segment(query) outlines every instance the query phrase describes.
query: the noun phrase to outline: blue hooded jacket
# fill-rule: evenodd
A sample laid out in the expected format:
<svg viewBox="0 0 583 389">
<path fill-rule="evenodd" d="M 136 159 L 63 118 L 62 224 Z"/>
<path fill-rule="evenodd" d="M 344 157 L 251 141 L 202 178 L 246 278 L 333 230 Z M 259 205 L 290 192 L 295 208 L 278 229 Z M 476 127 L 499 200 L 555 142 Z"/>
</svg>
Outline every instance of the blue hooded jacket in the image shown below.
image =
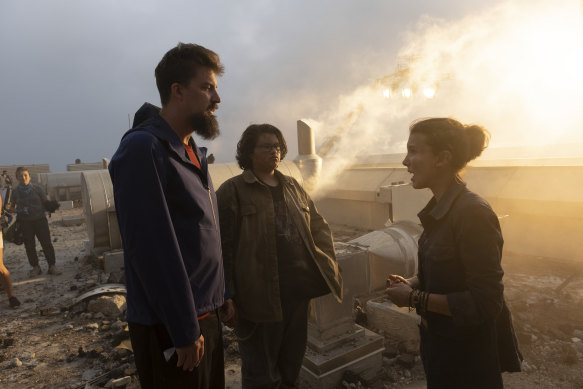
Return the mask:
<svg viewBox="0 0 583 389">
<path fill-rule="evenodd" d="M 188 158 L 183 143 L 159 113 L 159 109 L 146 102 L 135 114 L 134 127 L 125 134 L 108 167 L 113 184 L 115 204 L 123 244 L 127 289 L 127 321 L 146 325 L 163 324 L 176 347 L 191 345 L 201 335 L 197 317 L 207 312 L 217 309 L 223 304 L 225 291 L 216 197 L 208 169 L 205 148 L 198 149 L 191 138 L 190 142 L 199 158 L 201 169 L 197 168 Z"/>
</svg>

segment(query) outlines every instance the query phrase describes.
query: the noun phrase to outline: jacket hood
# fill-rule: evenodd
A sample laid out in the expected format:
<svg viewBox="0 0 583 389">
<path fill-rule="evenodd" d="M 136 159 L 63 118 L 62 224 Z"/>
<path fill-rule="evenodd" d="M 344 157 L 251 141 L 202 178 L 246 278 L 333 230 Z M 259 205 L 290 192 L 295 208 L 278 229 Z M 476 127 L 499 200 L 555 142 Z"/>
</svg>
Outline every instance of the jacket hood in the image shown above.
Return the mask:
<svg viewBox="0 0 583 389">
<path fill-rule="evenodd" d="M 166 144 L 169 149 L 180 159 L 185 163 L 194 166 L 190 160 L 186 157 L 182 142 L 169 125 L 160 115 L 161 108 L 150 103 L 146 102 L 135 112 L 134 118 L 133 127 L 123 135 L 122 140 L 132 133 L 139 131 L 146 131 L 156 137 L 161 141 Z M 198 147 L 194 141 L 192 136 L 189 142 L 193 148 L 199 159 L 201 166 L 202 176 L 206 182 L 206 177 L 208 170 L 208 163 L 206 158 L 207 150 L 205 147 Z"/>
<path fill-rule="evenodd" d="M 135 114 L 133 123 L 132 127 L 134 128 L 138 126 L 147 120 L 154 117 L 160 113 L 161 108 L 150 103 L 146 102 L 141 106 Z"/>
</svg>

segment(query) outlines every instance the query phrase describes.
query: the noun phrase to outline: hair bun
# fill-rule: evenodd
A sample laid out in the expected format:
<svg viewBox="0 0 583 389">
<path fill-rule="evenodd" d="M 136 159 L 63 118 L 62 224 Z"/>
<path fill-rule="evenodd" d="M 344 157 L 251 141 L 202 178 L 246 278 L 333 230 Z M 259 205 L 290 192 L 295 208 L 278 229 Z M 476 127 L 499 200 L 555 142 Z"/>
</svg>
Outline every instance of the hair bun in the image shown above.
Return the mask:
<svg viewBox="0 0 583 389">
<path fill-rule="evenodd" d="M 490 138 L 490 134 L 484 127 L 477 125 L 466 125 L 465 128 L 465 134 L 467 139 L 468 151 L 468 157 L 467 162 L 468 162 L 480 156 L 484 149 L 488 146 Z"/>
</svg>

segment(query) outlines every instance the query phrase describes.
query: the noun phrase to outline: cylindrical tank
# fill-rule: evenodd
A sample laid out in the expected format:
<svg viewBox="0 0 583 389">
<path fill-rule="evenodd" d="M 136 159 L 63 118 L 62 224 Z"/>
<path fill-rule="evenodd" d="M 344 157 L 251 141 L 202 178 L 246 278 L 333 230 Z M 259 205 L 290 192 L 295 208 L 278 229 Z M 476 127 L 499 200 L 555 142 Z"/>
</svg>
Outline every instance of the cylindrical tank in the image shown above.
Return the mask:
<svg viewBox="0 0 583 389">
<path fill-rule="evenodd" d="M 86 224 L 91 248 L 118 249 L 122 247 L 115 209 L 112 184 L 108 170 L 83 171 L 81 180 L 83 203 L 86 220 Z"/>
<path fill-rule="evenodd" d="M 40 182 L 44 185 L 44 189 L 51 199 L 58 200 L 77 200 L 81 197 L 79 193 L 81 185 L 81 171 L 67 171 L 69 172 L 55 173 L 40 173 L 39 176 Z M 64 198 L 61 198 L 61 191 L 65 192 Z"/>
<path fill-rule="evenodd" d="M 369 252 L 367 269 L 369 284 L 367 293 L 370 293 L 384 289 L 386 279 L 389 274 L 397 274 L 406 277 L 413 277 L 417 272 L 417 262 L 418 240 L 423 230 L 421 226 L 411 221 L 400 221 L 380 230 L 377 230 L 348 242 L 350 244 L 365 248 Z"/>
</svg>

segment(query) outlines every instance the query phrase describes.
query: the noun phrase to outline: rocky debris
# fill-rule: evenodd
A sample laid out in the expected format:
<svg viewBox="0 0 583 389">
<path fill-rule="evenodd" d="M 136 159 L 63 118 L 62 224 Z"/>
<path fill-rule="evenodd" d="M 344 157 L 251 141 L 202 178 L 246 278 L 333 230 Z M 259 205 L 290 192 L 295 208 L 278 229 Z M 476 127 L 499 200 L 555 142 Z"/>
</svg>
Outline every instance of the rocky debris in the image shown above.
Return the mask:
<svg viewBox="0 0 583 389">
<path fill-rule="evenodd" d="M 11 332 L 6 335 L 7 336 L 0 337 L 0 348 L 6 348 L 12 346 L 14 343 L 14 338 L 12 337 L 13 333 Z"/>
<path fill-rule="evenodd" d="M 354 309 L 354 313 L 355 323 L 365 327 L 368 325 L 368 321 L 365 309 L 361 306 L 357 304 Z"/>
<path fill-rule="evenodd" d="M 126 304 L 126 300 L 125 296 L 119 295 L 114 295 L 112 296 L 100 296 L 89 301 L 87 308 L 88 311 L 94 313 L 100 313 L 107 317 L 117 317 L 123 315 L 125 308 Z"/>
<path fill-rule="evenodd" d="M 401 354 L 396 357 L 396 361 L 398 364 L 406 369 L 410 369 L 413 368 L 416 362 L 416 358 L 415 355 L 407 354 Z"/>
<path fill-rule="evenodd" d="M 88 388 L 101 389 L 118 379 L 128 389 L 139 389 L 124 309 L 117 304 L 111 317 L 107 310 L 88 311 L 90 300 L 101 297 L 96 296 L 76 304 L 71 303 L 81 295 L 112 282 L 119 282 L 121 275 L 104 273 L 101 261 L 90 256 L 82 241 L 87 239 L 85 227 L 55 225 L 50 221 L 52 234 L 56 239 L 57 264 L 64 274 L 55 278 L 44 274 L 32 280 L 26 276 L 30 268 L 23 248 L 8 243 L 4 249 L 4 262 L 11 272 L 17 294 L 24 302 L 19 311 L 0 308 L 0 389 L 39 388 Z M 523 374 L 504 374 L 505 387 L 512 389 L 527 389 L 540 386 L 549 389 L 578 388 L 583 387 L 583 318 L 583 281 L 581 277 L 573 280 L 558 293 L 553 292 L 571 272 L 552 262 L 546 263 L 542 260 L 505 254 L 505 289 L 506 299 L 510 306 L 521 349 L 526 359 L 523 363 Z M 346 376 L 338 385 L 342 388 L 401 389 L 407 387 L 423 387 L 424 375 L 417 348 L 406 342 L 392 343 L 386 341 L 382 368 L 383 372 L 379 382 L 365 382 L 356 375 Z M 224 328 L 224 341 L 227 378 L 236 383 L 240 360 L 236 336 L 230 328 Z M 387 339 L 392 335 L 383 329 L 383 336 Z M 375 331 L 368 320 L 364 326 Z M 46 272 L 46 262 L 41 258 L 41 265 Z M 230 389 L 240 389 L 240 381 Z"/>
<path fill-rule="evenodd" d="M 131 378 L 130 376 L 126 376 L 124 377 L 110 380 L 105 386 L 105 388 L 125 388 L 125 386 L 131 383 Z"/>
<path fill-rule="evenodd" d="M 92 331 L 93 330 L 97 330 L 99 329 L 99 325 L 96 323 L 90 323 L 86 325 L 85 324 L 85 329 Z"/>
<path fill-rule="evenodd" d="M 370 387 L 368 382 L 362 378 L 357 374 L 350 371 L 345 371 L 342 377 L 340 384 L 338 385 L 338 389 L 367 389 Z"/>
</svg>

